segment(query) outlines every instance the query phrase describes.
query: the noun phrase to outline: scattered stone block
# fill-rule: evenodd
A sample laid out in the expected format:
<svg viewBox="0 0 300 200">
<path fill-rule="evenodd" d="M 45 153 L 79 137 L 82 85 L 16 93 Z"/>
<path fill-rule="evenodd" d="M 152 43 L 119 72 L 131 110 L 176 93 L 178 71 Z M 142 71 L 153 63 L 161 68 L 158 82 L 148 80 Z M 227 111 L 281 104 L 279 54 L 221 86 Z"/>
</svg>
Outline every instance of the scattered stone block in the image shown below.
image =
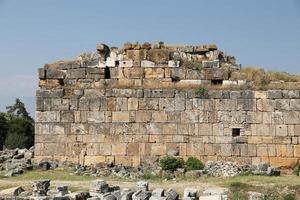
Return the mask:
<svg viewBox="0 0 300 200">
<path fill-rule="evenodd" d="M 99 180 L 95 180 L 91 182 L 90 188 L 89 192 L 90 190 L 90 193 L 107 193 L 109 190 L 109 186 L 106 182 L 106 181 L 98 179 Z"/>
<path fill-rule="evenodd" d="M 150 196 L 151 196 L 151 192 L 146 191 L 142 190 L 139 190 L 135 192 L 132 196 L 132 200 L 149 200 Z"/>
<path fill-rule="evenodd" d="M 153 190 L 152 193 L 152 197 L 163 197 L 164 195 L 165 190 L 162 188 L 157 188 Z"/>
<path fill-rule="evenodd" d="M 149 183 L 146 181 L 139 181 L 139 183 L 138 181 L 136 185 L 138 190 L 142 190 L 147 191 L 149 190 Z"/>
<path fill-rule="evenodd" d="M 12 197 L 19 196 L 19 194 L 20 194 L 24 191 L 25 191 L 22 187 L 18 186 L 19 187 L 15 187 L 3 190 L 0 191 L 0 197 Z"/>
<path fill-rule="evenodd" d="M 32 196 L 35 197 L 42 197 L 47 196 L 47 193 L 49 189 L 50 184 L 50 180 L 37 180 L 39 181 L 34 181 L 32 185 L 32 193 L 33 191 Z"/>
<path fill-rule="evenodd" d="M 192 199 L 190 200 L 195 200 L 197 197 L 197 191 L 198 193 L 197 189 L 193 188 L 185 188 L 184 191 L 183 197 L 189 197 Z"/>
<path fill-rule="evenodd" d="M 178 200 L 179 199 L 179 195 L 175 190 L 170 188 L 171 189 L 168 189 L 165 193 L 166 200 Z"/>
</svg>

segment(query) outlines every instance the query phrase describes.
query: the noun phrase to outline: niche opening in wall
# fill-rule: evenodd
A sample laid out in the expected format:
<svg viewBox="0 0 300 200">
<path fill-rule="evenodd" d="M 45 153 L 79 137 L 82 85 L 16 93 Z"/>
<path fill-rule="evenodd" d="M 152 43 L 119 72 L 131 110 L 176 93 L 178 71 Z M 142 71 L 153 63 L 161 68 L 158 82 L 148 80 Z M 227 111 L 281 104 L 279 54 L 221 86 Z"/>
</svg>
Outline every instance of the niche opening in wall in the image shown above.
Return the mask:
<svg viewBox="0 0 300 200">
<path fill-rule="evenodd" d="M 236 137 L 240 136 L 241 130 L 240 128 L 233 128 L 232 131 L 232 137 Z"/>
<path fill-rule="evenodd" d="M 105 70 L 105 77 L 103 78 L 107 79 L 110 79 L 111 78 L 109 66 L 108 68 L 106 65 Z"/>
<path fill-rule="evenodd" d="M 222 85 L 223 84 L 223 80 L 211 80 L 212 85 Z"/>
</svg>

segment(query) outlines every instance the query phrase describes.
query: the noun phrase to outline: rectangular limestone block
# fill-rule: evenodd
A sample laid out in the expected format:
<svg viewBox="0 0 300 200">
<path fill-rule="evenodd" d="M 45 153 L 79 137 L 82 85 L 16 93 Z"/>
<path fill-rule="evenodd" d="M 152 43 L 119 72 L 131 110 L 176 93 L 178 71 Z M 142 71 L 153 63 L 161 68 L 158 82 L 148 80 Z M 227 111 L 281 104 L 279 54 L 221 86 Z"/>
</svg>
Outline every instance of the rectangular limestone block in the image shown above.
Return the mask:
<svg viewBox="0 0 300 200">
<path fill-rule="evenodd" d="M 44 80 L 39 80 L 39 87 L 42 88 L 58 88 L 62 86 L 62 84 L 61 80 L 57 79 L 46 79 Z"/>
<path fill-rule="evenodd" d="M 116 87 L 123 88 L 138 88 L 142 86 L 142 80 L 140 79 L 131 79 L 121 78 L 123 79 L 119 79 L 117 84 Z"/>
<path fill-rule="evenodd" d="M 104 122 L 105 120 L 105 118 L 104 111 L 90 111 L 88 112 L 87 121 L 90 123 L 97 123 Z"/>
<path fill-rule="evenodd" d="M 36 95 L 37 97 L 50 98 L 62 98 L 64 94 L 64 90 L 62 89 L 56 89 L 48 90 L 44 89 L 40 89 L 36 91 Z"/>
<path fill-rule="evenodd" d="M 270 99 L 279 99 L 283 98 L 282 90 L 268 90 L 267 93 L 267 98 Z"/>
<path fill-rule="evenodd" d="M 121 89 L 115 88 L 111 90 L 111 96 L 116 97 L 143 97 L 143 90 L 139 89 Z"/>
<path fill-rule="evenodd" d="M 58 111 L 66 111 L 70 109 L 70 101 L 69 99 L 53 98 L 51 100 L 51 110 Z"/>
<path fill-rule="evenodd" d="M 167 122 L 167 118 L 168 116 L 166 112 L 164 111 L 152 111 L 152 121 L 155 122 Z"/>
<path fill-rule="evenodd" d="M 111 79 L 120 79 L 125 78 L 123 71 L 123 68 L 115 67 L 111 67 L 110 69 L 110 73 Z"/>
<path fill-rule="evenodd" d="M 130 111 L 134 110 L 138 110 L 138 98 L 128 98 L 128 110 Z"/>
<path fill-rule="evenodd" d="M 173 98 L 175 95 L 175 90 L 173 89 L 145 89 L 144 92 L 144 97 L 147 98 Z"/>
<path fill-rule="evenodd" d="M 128 110 L 128 99 L 124 97 L 117 97 L 116 100 L 116 111 L 124 111 Z"/>
<path fill-rule="evenodd" d="M 46 78 L 49 79 L 64 79 L 66 76 L 66 72 L 62 70 L 52 69 L 47 69 L 46 72 Z"/>
<path fill-rule="evenodd" d="M 115 111 L 117 112 L 112 112 L 112 122 L 129 122 L 129 112 L 127 111 Z"/>
<path fill-rule="evenodd" d="M 181 122 L 184 123 L 196 123 L 200 120 L 198 118 L 199 112 L 197 111 L 184 111 L 182 112 L 181 113 Z"/>
<path fill-rule="evenodd" d="M 268 152 L 268 148 L 267 144 L 260 144 L 258 145 L 257 146 L 257 156 L 266 157 L 270 156 L 269 155 Z"/>
<path fill-rule="evenodd" d="M 86 76 L 87 78 L 98 79 L 104 79 L 105 77 L 105 68 L 87 68 L 86 71 L 87 76 Z"/>
<path fill-rule="evenodd" d="M 204 144 L 202 143 L 192 143 L 188 145 L 187 144 L 187 148 L 186 152 L 187 150 L 186 154 L 189 156 L 195 156 L 193 157 L 197 156 L 195 157 L 202 155 L 204 155 L 205 151 L 204 150 Z"/>
<path fill-rule="evenodd" d="M 257 99 L 256 106 L 257 104 L 257 110 L 262 111 L 266 111 L 273 112 L 275 109 L 275 100 L 269 99 Z"/>
<path fill-rule="evenodd" d="M 126 155 L 127 143 L 113 143 L 112 146 L 112 155 Z"/>
<path fill-rule="evenodd" d="M 162 143 L 152 143 L 151 146 L 151 155 L 154 156 L 161 156 L 166 155 L 166 144 Z"/>
<path fill-rule="evenodd" d="M 145 68 L 144 71 L 146 80 L 147 79 L 151 79 L 164 78 L 164 73 L 165 73 L 163 68 Z"/>
<path fill-rule="evenodd" d="M 165 123 L 167 124 L 163 124 L 163 128 L 162 133 L 165 135 L 173 135 L 177 134 L 177 124 L 169 123 Z"/>
<path fill-rule="evenodd" d="M 300 124 L 300 112 L 294 111 L 291 111 L 287 112 L 283 112 L 284 123 L 289 125 L 292 124 Z"/>
<path fill-rule="evenodd" d="M 86 70 L 85 68 L 81 68 L 79 69 L 71 69 L 67 70 L 66 77 L 68 79 L 82 79 L 86 78 Z"/>
<path fill-rule="evenodd" d="M 139 155 L 139 151 L 140 147 L 139 143 L 130 143 L 128 145 L 127 144 L 126 155 L 133 156 L 137 156 Z"/>
<path fill-rule="evenodd" d="M 40 111 L 36 111 L 36 116 L 35 114 L 36 120 L 36 122 L 60 122 L 60 112 L 58 111 L 46 111 L 42 112 Z"/>
<path fill-rule="evenodd" d="M 153 114 L 149 111 L 138 111 L 134 112 L 136 113 L 136 122 L 151 122 L 152 117 L 151 114 Z"/>
<path fill-rule="evenodd" d="M 300 109 L 300 99 L 291 99 L 290 102 L 290 110 L 293 111 L 299 111 Z"/>
<path fill-rule="evenodd" d="M 114 156 L 114 160 L 116 165 L 128 166 L 132 166 L 132 158 L 134 157 L 130 156 Z"/>
<path fill-rule="evenodd" d="M 278 167 L 285 167 L 294 168 L 298 163 L 298 159 L 300 158 L 294 158 L 278 157 L 270 157 L 269 160 L 271 166 Z"/>
<path fill-rule="evenodd" d="M 124 77 L 130 79 L 139 79 L 144 78 L 144 72 L 143 68 L 135 67 L 133 68 L 125 68 L 123 69 Z"/>
<path fill-rule="evenodd" d="M 84 159 L 84 164 L 87 165 L 97 164 L 106 163 L 106 157 L 104 156 L 99 156 L 93 155 L 95 156 L 86 156 L 84 157 L 85 161 Z"/>
<path fill-rule="evenodd" d="M 257 99 L 266 99 L 267 97 L 267 92 L 265 91 L 254 91 L 254 97 Z"/>
<path fill-rule="evenodd" d="M 140 98 L 138 103 L 139 107 L 139 110 L 158 110 L 159 106 L 159 99 L 157 98 Z"/>
<path fill-rule="evenodd" d="M 172 111 L 176 110 L 175 109 L 175 99 L 173 98 L 159 98 L 159 110 Z"/>
<path fill-rule="evenodd" d="M 298 90 L 284 90 L 282 91 L 283 95 L 283 98 L 295 99 L 299 99 L 300 97 L 300 91 Z"/>
<path fill-rule="evenodd" d="M 276 130 L 276 136 L 287 136 L 288 134 L 288 130 L 287 125 L 277 125 L 275 126 Z"/>
<path fill-rule="evenodd" d="M 100 148 L 99 152 L 101 156 L 102 155 L 107 156 L 112 155 L 112 144 L 110 143 L 100 143 Z"/>
</svg>

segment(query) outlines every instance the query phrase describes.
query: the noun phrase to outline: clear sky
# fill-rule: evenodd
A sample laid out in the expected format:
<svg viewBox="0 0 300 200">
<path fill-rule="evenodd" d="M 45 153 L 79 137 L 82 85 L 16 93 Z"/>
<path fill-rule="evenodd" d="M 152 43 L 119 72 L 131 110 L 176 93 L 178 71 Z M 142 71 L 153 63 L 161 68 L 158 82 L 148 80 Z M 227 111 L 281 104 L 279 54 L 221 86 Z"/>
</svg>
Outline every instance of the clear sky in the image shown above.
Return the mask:
<svg viewBox="0 0 300 200">
<path fill-rule="evenodd" d="M 85 51 L 94 51 L 96 43 L 102 42 L 115 46 L 120 46 L 126 41 L 133 42 L 137 41 L 142 42 L 147 41 L 154 42 L 161 41 L 174 44 L 193 44 L 214 43 L 218 44 L 219 48 L 235 56 L 242 66 L 260 66 L 270 70 L 283 71 L 300 74 L 300 0 L 180 0 L 113 0 L 109 1 L 93 0 L 0 0 L 0 110 L 4 110 L 6 105 L 11 104 L 15 97 L 20 97 L 24 102 L 33 116 L 34 108 L 34 96 L 37 83 L 36 76 L 36 70 L 44 64 L 52 62 L 56 60 L 74 57 Z"/>
</svg>

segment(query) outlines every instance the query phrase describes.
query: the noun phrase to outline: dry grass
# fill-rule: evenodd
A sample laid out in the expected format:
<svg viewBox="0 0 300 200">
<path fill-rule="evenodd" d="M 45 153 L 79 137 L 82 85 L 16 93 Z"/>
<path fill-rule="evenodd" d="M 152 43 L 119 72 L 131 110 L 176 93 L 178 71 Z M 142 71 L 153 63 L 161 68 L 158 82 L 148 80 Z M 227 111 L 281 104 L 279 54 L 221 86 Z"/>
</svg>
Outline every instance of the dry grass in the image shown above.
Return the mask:
<svg viewBox="0 0 300 200">
<path fill-rule="evenodd" d="M 231 80 L 246 80 L 251 83 L 250 88 L 255 89 L 299 89 L 300 84 L 300 75 L 292 75 L 286 72 L 281 72 L 267 71 L 261 68 L 249 67 L 245 67 L 247 68 L 242 68 L 239 73 L 233 73 L 231 77 Z M 295 84 L 297 81 L 299 84 Z"/>
</svg>

